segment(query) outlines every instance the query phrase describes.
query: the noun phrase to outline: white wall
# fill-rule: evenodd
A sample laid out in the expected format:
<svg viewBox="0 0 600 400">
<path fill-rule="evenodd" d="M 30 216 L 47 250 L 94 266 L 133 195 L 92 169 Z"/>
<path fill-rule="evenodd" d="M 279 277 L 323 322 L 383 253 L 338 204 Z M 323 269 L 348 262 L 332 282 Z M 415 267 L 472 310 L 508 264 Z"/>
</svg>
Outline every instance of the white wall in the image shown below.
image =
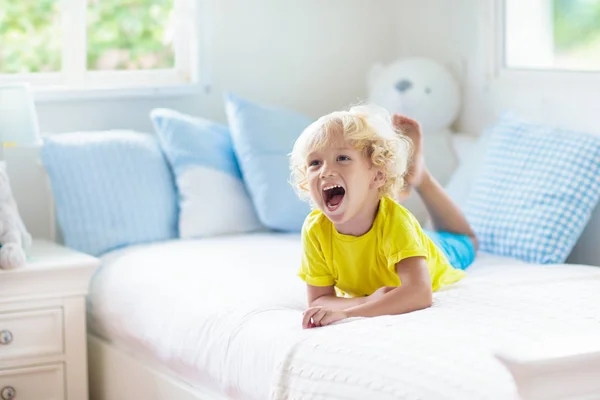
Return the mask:
<svg viewBox="0 0 600 400">
<path fill-rule="evenodd" d="M 557 126 L 600 133 L 597 114 L 600 107 L 600 79 L 576 84 L 567 83 L 564 75 L 547 80 L 535 82 L 531 81 L 518 83 L 495 79 L 490 74 L 489 62 L 494 50 L 492 46 L 491 0 L 402 0 L 397 3 L 399 52 L 400 56 L 427 56 L 451 64 L 463 87 L 463 110 L 456 125 L 457 130 L 479 134 L 484 127 L 491 125 L 499 112 L 511 109 L 534 121 L 540 121 Z"/>
<path fill-rule="evenodd" d="M 315 117 L 366 97 L 365 76 L 370 65 L 377 61 L 389 61 L 395 57 L 398 45 L 394 21 L 395 0 L 366 1 L 362 0 L 251 0 L 205 0 L 211 23 L 208 65 L 213 84 L 211 92 L 173 98 L 157 97 L 126 99 L 81 100 L 65 102 L 41 102 L 37 104 L 41 128 L 46 132 L 119 128 L 152 130 L 148 114 L 153 107 L 171 107 L 184 112 L 224 121 L 225 115 L 222 103 L 223 91 L 230 90 L 255 101 L 290 107 Z"/>
</svg>

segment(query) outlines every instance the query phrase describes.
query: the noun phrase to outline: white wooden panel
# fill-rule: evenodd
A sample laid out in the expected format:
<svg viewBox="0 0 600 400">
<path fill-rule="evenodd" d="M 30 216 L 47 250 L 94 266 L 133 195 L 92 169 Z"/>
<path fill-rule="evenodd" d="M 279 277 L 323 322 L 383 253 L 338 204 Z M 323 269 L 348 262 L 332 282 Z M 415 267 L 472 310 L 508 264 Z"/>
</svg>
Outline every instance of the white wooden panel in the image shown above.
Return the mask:
<svg viewBox="0 0 600 400">
<path fill-rule="evenodd" d="M 9 343 L 0 344 L 0 361 L 4 361 L 19 358 L 27 358 L 39 356 L 56 355 L 62 354 L 63 350 L 63 318 L 62 309 L 56 308 L 24 312 L 4 313 L 0 314 L 0 335 L 4 334 L 5 340 L 9 337 Z"/>
<path fill-rule="evenodd" d="M 14 389 L 14 400 L 65 400 L 64 385 L 64 374 L 62 364 L 52 365 L 28 368 L 0 370 L 0 393 L 4 390 L 6 394 Z"/>
<path fill-rule="evenodd" d="M 192 386 L 177 376 L 146 360 L 138 360 L 133 356 L 99 339 L 92 335 L 88 335 L 90 394 L 90 400 L 128 400 L 133 399 L 156 400 L 227 400 L 231 398 L 209 386 Z"/>
</svg>

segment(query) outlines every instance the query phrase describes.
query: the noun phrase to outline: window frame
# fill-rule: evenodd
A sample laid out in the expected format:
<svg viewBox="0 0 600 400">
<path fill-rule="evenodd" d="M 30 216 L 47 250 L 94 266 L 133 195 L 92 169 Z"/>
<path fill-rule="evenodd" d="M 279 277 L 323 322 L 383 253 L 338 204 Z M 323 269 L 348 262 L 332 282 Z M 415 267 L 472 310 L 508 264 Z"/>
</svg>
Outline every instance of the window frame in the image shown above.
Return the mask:
<svg viewBox="0 0 600 400">
<path fill-rule="evenodd" d="M 53 72 L 16 74 L 0 74 L 0 85 L 26 81 L 31 85 L 36 100 L 42 101 L 113 97 L 132 97 L 154 95 L 176 95 L 196 92 L 199 87 L 200 53 L 202 44 L 200 40 L 201 10 L 200 0 L 174 0 L 174 9 L 176 24 L 173 43 L 175 56 L 175 65 L 173 69 L 102 71 L 87 70 L 87 0 L 59 0 L 63 33 L 62 46 L 61 71 Z"/>
<path fill-rule="evenodd" d="M 505 20 L 506 16 L 505 5 L 506 0 L 490 0 L 487 19 L 489 30 L 488 48 L 492 50 L 489 59 L 488 74 L 494 81 L 513 86 L 526 87 L 536 86 L 545 87 L 551 82 L 560 90 L 566 89 L 587 90 L 600 87 L 600 71 L 580 71 L 560 69 L 508 68 L 505 63 Z"/>
</svg>

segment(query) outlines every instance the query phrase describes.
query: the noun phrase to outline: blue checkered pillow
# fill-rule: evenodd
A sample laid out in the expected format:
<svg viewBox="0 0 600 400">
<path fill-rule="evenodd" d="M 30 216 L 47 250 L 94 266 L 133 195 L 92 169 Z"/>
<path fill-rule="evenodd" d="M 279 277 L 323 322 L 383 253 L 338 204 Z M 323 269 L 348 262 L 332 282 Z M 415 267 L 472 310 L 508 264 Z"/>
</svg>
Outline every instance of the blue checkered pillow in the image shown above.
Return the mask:
<svg viewBox="0 0 600 400">
<path fill-rule="evenodd" d="M 482 168 L 473 183 L 464 211 L 478 237 L 482 251 L 504 256 L 509 256 L 529 262 L 544 263 L 561 263 L 565 261 L 587 223 L 600 196 L 600 136 L 542 126 L 524 122 L 512 115 L 505 115 L 489 133 L 489 144 Z"/>
</svg>

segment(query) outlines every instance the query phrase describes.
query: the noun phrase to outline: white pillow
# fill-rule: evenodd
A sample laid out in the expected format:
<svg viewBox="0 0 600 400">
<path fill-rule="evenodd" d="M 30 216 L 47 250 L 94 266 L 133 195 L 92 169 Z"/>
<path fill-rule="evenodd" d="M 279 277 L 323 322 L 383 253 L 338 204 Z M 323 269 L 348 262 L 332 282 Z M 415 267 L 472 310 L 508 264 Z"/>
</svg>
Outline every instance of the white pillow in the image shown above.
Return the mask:
<svg viewBox="0 0 600 400">
<path fill-rule="evenodd" d="M 241 176 L 232 146 L 228 127 L 209 120 L 194 117 L 167 109 L 154 109 L 151 114 L 151 119 L 155 127 L 160 143 L 173 171 L 178 191 L 179 209 L 179 238 L 196 238 L 227 234 L 248 232 L 262 229 Z"/>
</svg>

